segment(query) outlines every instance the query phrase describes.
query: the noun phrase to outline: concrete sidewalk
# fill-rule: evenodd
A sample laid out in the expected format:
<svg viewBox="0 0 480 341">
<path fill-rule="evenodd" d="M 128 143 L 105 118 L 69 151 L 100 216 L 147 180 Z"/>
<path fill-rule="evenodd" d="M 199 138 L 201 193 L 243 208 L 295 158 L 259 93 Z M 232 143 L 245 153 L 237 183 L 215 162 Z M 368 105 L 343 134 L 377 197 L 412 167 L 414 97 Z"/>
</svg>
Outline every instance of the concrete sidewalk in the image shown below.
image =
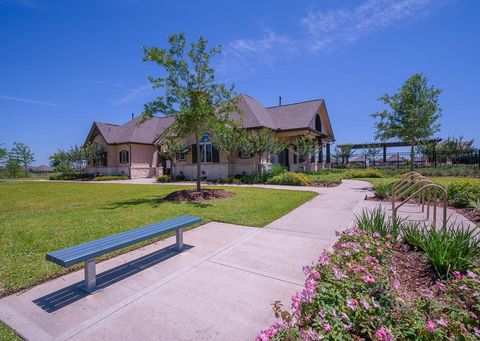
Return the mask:
<svg viewBox="0 0 480 341">
<path fill-rule="evenodd" d="M 370 183 L 346 180 L 342 185 L 332 188 L 308 188 L 321 194 L 262 229 L 214 222 L 186 232 L 183 240 L 188 248 L 179 254 L 172 247 L 175 238 L 170 238 L 100 263 L 97 268 L 99 275 L 98 282 L 102 290 L 88 297 L 75 287 L 83 278 L 83 271 L 78 271 L 37 286 L 27 291 L 0 300 L 0 319 L 9 325 L 25 338 L 33 340 L 252 340 L 258 332 L 275 321 L 270 304 L 276 300 L 282 300 L 288 308 L 291 296 L 302 287 L 304 280 L 302 266 L 314 261 L 325 248 L 330 248 L 335 238 L 335 230 L 341 230 L 351 224 L 353 213 L 360 208 Z"/>
</svg>

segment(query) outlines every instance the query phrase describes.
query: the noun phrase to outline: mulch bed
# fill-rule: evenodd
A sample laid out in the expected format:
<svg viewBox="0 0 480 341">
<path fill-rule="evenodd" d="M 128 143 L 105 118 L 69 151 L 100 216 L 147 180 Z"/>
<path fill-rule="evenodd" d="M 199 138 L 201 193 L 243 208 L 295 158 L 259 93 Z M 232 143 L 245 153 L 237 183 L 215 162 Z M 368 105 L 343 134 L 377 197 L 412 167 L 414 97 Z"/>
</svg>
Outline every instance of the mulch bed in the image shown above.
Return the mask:
<svg viewBox="0 0 480 341">
<path fill-rule="evenodd" d="M 462 215 L 466 218 L 470 220 L 472 222 L 478 224 L 480 223 L 480 213 L 474 211 L 474 210 L 467 208 L 457 208 L 449 207 L 455 210 L 458 213 Z"/>
<path fill-rule="evenodd" d="M 400 298 L 406 302 L 416 298 L 434 295 L 437 291 L 435 284 L 439 279 L 426 257 L 422 252 L 415 250 L 410 246 L 404 243 L 400 243 L 395 248 L 393 254 L 393 263 L 395 264 L 398 277 L 398 279 L 401 284 L 397 292 Z"/>
<path fill-rule="evenodd" d="M 163 199 L 167 201 L 184 202 L 191 202 L 195 201 L 195 202 L 207 200 L 223 199 L 224 198 L 232 197 L 235 193 L 227 191 L 223 189 L 202 189 L 201 191 L 191 190 L 186 190 L 176 191 L 169 194 Z"/>
</svg>

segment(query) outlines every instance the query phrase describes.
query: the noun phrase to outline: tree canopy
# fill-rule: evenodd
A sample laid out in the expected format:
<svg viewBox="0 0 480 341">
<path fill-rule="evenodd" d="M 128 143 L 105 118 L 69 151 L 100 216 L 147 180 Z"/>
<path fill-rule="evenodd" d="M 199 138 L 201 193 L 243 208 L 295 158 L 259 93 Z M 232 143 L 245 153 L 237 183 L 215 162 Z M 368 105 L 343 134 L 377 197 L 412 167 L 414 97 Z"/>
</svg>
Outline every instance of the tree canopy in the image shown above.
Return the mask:
<svg viewBox="0 0 480 341">
<path fill-rule="evenodd" d="M 221 53 L 221 47 L 213 47 L 209 48 L 207 40 L 202 37 L 187 47 L 187 41 L 183 32 L 169 36 L 170 48 L 144 47 L 144 61 L 153 62 L 162 68 L 166 75 L 159 77 L 148 77 L 154 89 L 162 89 L 163 93 L 154 100 L 146 104 L 142 115 L 144 120 L 150 118 L 157 114 L 176 117 L 174 123 L 162 133 L 163 137 L 169 136 L 180 137 L 194 136 L 196 143 L 197 155 L 200 155 L 200 145 L 199 141 L 202 135 L 210 132 L 217 126 L 230 120 L 230 113 L 239 111 L 234 97 L 233 88 L 217 82 L 215 78 L 215 71 L 211 65 L 211 58 Z M 201 190 L 200 182 L 201 176 L 201 163 L 200 160 L 197 164 L 197 191 Z"/>
<path fill-rule="evenodd" d="M 19 142 L 15 142 L 10 152 L 10 153 L 14 159 L 18 160 L 19 163 L 23 166 L 25 174 L 25 176 L 28 176 L 28 167 L 34 160 L 35 162 L 34 154 L 31 150 L 30 147 L 24 144 Z"/>
<path fill-rule="evenodd" d="M 384 141 L 389 139 L 396 138 L 411 145 L 411 153 L 410 166 L 413 170 L 414 156 L 414 147 L 421 141 L 432 137 L 440 128 L 438 121 L 441 115 L 441 109 L 438 102 L 439 95 L 441 94 L 442 90 L 428 84 L 428 79 L 421 74 L 417 73 L 407 79 L 397 93 L 390 95 L 386 94 L 378 99 L 391 108 L 387 110 L 370 115 L 377 120 L 375 124 L 376 128 L 376 138 Z"/>
</svg>

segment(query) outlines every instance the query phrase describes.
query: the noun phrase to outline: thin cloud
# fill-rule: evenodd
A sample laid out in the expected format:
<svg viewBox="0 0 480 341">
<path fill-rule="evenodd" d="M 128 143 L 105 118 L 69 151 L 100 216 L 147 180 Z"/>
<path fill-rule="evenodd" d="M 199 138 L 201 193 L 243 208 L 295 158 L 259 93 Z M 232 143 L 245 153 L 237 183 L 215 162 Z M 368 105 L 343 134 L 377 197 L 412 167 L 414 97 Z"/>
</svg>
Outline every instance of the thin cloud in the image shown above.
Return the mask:
<svg viewBox="0 0 480 341">
<path fill-rule="evenodd" d="M 260 38 L 250 39 L 240 39 L 227 43 L 224 53 L 224 57 L 220 65 L 220 71 L 225 74 L 241 72 L 255 72 L 258 67 L 272 65 L 276 59 L 295 56 L 301 52 L 315 54 L 330 49 L 354 43 L 366 36 L 375 32 L 407 22 L 430 15 L 438 8 L 453 0 L 366 0 L 356 7 L 348 7 L 325 11 L 310 11 L 303 17 L 298 19 L 299 32 L 295 35 L 288 36 L 277 33 L 272 28 L 266 28 Z"/>
<path fill-rule="evenodd" d="M 20 102 L 32 104 L 47 106 L 56 107 L 62 107 L 62 105 L 55 103 L 43 101 L 36 100 L 24 98 L 9 96 L 0 95 L 0 99 L 3 100 L 15 101 Z"/>
<path fill-rule="evenodd" d="M 139 98 L 142 98 L 149 94 L 153 92 L 152 85 L 150 84 L 146 84 L 130 89 L 127 93 L 127 94 L 115 100 L 114 99 L 114 104 L 117 105 L 123 105 L 131 102 Z"/>
</svg>

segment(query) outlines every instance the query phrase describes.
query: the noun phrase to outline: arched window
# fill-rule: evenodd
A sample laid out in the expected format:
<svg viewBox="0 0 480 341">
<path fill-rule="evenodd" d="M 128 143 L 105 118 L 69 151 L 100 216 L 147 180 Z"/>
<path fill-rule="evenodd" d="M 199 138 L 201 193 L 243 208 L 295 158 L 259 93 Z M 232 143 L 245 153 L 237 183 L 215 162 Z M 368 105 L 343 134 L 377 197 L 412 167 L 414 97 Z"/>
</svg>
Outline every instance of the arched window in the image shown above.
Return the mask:
<svg viewBox="0 0 480 341">
<path fill-rule="evenodd" d="M 315 130 L 319 131 L 320 132 L 322 131 L 322 127 L 321 120 L 320 116 L 317 114 L 315 118 Z"/>
<path fill-rule="evenodd" d="M 212 162 L 212 144 L 211 140 L 208 135 L 203 135 L 200 139 L 199 144 L 200 142 L 200 148 L 201 162 Z"/>
<path fill-rule="evenodd" d="M 119 154 L 119 160 L 121 164 L 124 164 L 129 163 L 129 151 L 125 150 L 121 150 Z"/>
</svg>

